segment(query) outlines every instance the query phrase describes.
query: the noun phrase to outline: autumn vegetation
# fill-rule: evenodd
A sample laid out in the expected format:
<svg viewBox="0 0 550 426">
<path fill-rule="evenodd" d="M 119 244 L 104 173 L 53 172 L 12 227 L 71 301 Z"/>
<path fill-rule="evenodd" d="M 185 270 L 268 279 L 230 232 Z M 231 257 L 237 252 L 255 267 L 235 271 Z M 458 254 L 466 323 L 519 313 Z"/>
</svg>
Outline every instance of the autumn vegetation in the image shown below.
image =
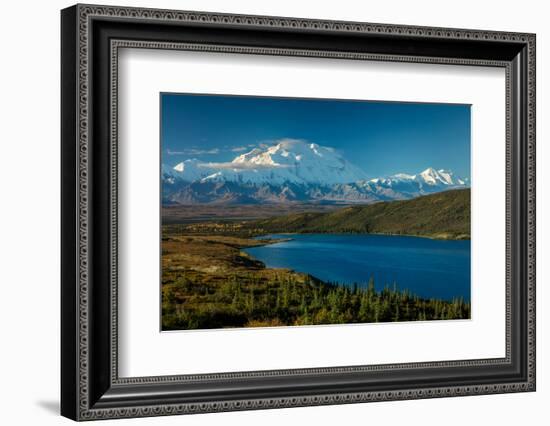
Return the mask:
<svg viewBox="0 0 550 426">
<path fill-rule="evenodd" d="M 423 299 L 405 290 L 399 290 L 396 283 L 386 283 L 382 290 L 376 291 L 373 278 L 366 278 L 368 282 L 351 286 L 323 282 L 312 276 L 286 269 L 266 268 L 263 263 L 252 258 L 240 249 L 263 244 L 276 242 L 230 236 L 215 236 L 171 234 L 169 228 L 164 230 L 162 261 L 162 330 L 200 329 L 238 327 L 284 326 L 429 320 L 463 319 L 470 317 L 470 305 L 460 299 L 445 301 L 434 299 Z"/>
</svg>

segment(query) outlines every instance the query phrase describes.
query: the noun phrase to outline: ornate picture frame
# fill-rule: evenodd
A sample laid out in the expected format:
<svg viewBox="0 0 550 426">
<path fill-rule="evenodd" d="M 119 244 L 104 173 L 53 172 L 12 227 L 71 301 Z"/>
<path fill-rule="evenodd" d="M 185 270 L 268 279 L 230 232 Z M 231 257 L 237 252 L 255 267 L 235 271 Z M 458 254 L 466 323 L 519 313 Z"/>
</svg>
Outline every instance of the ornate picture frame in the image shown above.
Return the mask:
<svg viewBox="0 0 550 426">
<path fill-rule="evenodd" d="M 62 339 L 61 414 L 74 420 L 86 420 L 272 408 L 535 391 L 535 34 L 517 33 L 271 17 L 87 5 L 77 5 L 61 11 L 62 91 L 61 153 L 62 163 L 62 230 L 61 335 Z M 316 368 L 141 377 L 119 377 L 117 294 L 118 224 L 117 126 L 118 54 L 120 48 L 203 51 L 262 55 L 499 67 L 506 71 L 506 230 L 506 311 L 506 356 L 501 358 L 372 365 L 332 366 Z"/>
</svg>

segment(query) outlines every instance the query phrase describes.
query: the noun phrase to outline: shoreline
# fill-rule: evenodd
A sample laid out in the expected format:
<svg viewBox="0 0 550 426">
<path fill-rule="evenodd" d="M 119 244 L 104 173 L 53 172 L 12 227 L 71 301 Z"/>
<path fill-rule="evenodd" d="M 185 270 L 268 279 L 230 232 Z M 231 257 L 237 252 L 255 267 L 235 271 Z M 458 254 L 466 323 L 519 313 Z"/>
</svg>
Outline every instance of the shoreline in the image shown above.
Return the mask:
<svg viewBox="0 0 550 426">
<path fill-rule="evenodd" d="M 264 234 L 252 238 L 257 238 L 261 239 L 262 236 L 273 235 L 311 235 L 315 234 L 324 235 L 347 235 L 367 236 L 371 235 L 384 236 L 411 237 L 420 238 L 425 238 L 433 240 L 448 241 L 471 241 L 471 237 L 469 234 L 468 238 L 444 238 L 431 235 L 403 234 L 377 232 L 366 233 L 344 232 L 272 232 L 274 233 Z M 286 239 L 281 239 L 284 241 L 277 241 L 279 242 L 290 241 L 294 240 L 291 237 Z"/>
<path fill-rule="evenodd" d="M 264 243 L 249 247 L 240 247 L 239 250 L 243 250 L 249 258 L 261 263 L 266 270 L 285 270 L 293 273 L 306 275 L 316 281 L 318 284 L 332 288 L 339 287 L 353 288 L 355 286 L 364 289 L 369 285 L 369 281 L 348 283 L 342 282 L 328 282 L 313 275 L 307 272 L 298 271 L 292 268 L 286 267 L 268 267 L 263 261 L 258 259 L 246 251 L 246 249 L 265 246 L 295 240 L 292 238 L 283 238 L 277 239 L 260 239 Z M 426 236 L 396 234 L 366 233 L 298 233 L 294 232 L 286 235 L 310 235 L 314 234 L 325 235 L 356 235 L 360 236 L 369 235 L 396 236 L 403 236 L 421 238 L 426 238 L 434 240 L 461 241 L 472 241 L 469 239 L 439 239 Z M 454 299 L 462 299 L 465 303 L 470 304 L 471 300 L 466 300 L 461 297 L 451 299 L 433 298 L 428 298 L 419 296 L 414 291 L 410 294 L 417 296 L 421 300 L 439 300 L 446 303 L 452 303 Z M 397 287 L 394 291 L 403 292 L 410 289 Z M 387 284 L 384 288 L 392 289 Z M 265 234 L 265 236 L 270 235 L 274 234 Z M 262 238 L 261 237 L 253 237 L 255 238 Z M 382 290 L 376 290 L 377 292 Z"/>
<path fill-rule="evenodd" d="M 255 238 L 251 239 L 255 241 L 260 241 L 261 243 L 254 246 L 255 247 L 260 247 L 274 244 L 286 242 L 294 240 L 292 238 L 268 239 L 270 238 L 262 239 L 264 238 L 253 239 Z M 252 247 L 242 247 L 242 249 L 250 248 Z"/>
</svg>

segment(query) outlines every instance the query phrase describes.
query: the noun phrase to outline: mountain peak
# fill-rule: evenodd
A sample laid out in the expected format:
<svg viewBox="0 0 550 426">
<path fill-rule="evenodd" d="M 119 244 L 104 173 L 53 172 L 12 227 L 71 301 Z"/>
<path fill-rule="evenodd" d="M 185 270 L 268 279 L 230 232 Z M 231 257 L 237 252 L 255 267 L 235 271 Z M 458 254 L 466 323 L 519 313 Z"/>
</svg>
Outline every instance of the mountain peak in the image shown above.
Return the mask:
<svg viewBox="0 0 550 426">
<path fill-rule="evenodd" d="M 443 169 L 437 170 L 429 166 L 427 169 L 420 173 L 420 177 L 424 180 L 424 182 L 430 185 L 442 184 L 445 185 L 452 185 L 456 184 L 456 179 L 452 171 Z"/>
<path fill-rule="evenodd" d="M 259 148 L 255 148 L 250 151 L 246 153 L 240 155 L 236 157 L 231 161 L 234 163 L 243 163 L 247 161 L 252 157 L 253 157 L 262 153 L 262 150 Z"/>
<path fill-rule="evenodd" d="M 323 184 L 328 185 L 355 182 L 366 178 L 365 172 L 345 159 L 334 149 L 298 139 L 283 139 L 270 146 L 257 147 L 248 152 L 235 157 L 230 163 L 195 163 L 189 166 L 186 162 L 178 164 L 174 170 L 181 173 L 180 177 L 186 181 L 193 181 L 207 178 L 219 181 L 234 181 L 255 184 L 281 184 L 285 183 L 302 184 Z"/>
<path fill-rule="evenodd" d="M 421 172 L 420 174 L 423 175 L 433 175 L 437 174 L 437 171 L 432 167 L 428 167 L 428 168 Z"/>
</svg>

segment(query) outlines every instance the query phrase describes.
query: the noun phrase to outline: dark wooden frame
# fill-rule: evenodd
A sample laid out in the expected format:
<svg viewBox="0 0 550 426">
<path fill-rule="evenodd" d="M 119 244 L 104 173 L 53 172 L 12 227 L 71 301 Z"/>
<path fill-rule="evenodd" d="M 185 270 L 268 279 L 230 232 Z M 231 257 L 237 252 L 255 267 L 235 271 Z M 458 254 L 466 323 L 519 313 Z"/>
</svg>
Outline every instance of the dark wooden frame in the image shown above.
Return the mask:
<svg viewBox="0 0 550 426">
<path fill-rule="evenodd" d="M 62 86 L 62 185 L 61 386 L 61 414 L 72 419 L 80 420 L 283 407 L 525 391 L 535 391 L 535 35 L 528 34 L 252 16 L 81 5 L 76 5 L 61 12 Z M 119 47 L 210 50 L 249 53 L 327 57 L 360 60 L 383 60 L 505 67 L 507 77 L 507 225 L 506 230 L 507 252 L 507 338 L 506 358 L 374 366 L 349 366 L 299 370 L 283 370 L 187 376 L 119 378 L 117 373 L 116 202 L 116 54 Z"/>
</svg>

